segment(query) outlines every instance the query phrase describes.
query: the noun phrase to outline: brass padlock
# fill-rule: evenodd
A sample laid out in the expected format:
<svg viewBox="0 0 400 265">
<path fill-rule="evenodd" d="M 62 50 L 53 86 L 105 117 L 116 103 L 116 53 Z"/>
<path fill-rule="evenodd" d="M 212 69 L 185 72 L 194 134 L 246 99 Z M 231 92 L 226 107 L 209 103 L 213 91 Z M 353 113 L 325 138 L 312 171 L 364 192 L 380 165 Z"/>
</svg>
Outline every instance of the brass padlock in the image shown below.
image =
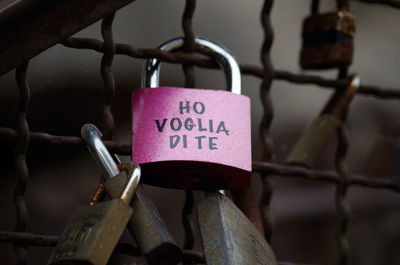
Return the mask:
<svg viewBox="0 0 400 265">
<path fill-rule="evenodd" d="M 207 192 L 204 198 L 197 202 L 197 213 L 199 221 L 201 236 L 207 265 L 254 265 L 258 264 L 263 265 L 277 265 L 276 257 L 265 239 L 246 217 L 234 204 L 229 198 L 219 192 Z"/>
<path fill-rule="evenodd" d="M 90 205 L 79 207 L 70 220 L 48 262 L 49 265 L 72 264 L 106 265 L 128 222 L 134 210 L 129 205 L 140 179 L 140 169 L 138 165 L 131 162 L 124 165 L 129 169 L 129 173 L 121 172 L 121 175 L 129 175 L 129 180 L 124 190 L 120 193 L 119 198 Z M 94 198 L 91 198 L 92 203 Z"/>
<path fill-rule="evenodd" d="M 339 9 L 337 12 L 320 13 L 316 9 L 312 15 L 306 18 L 303 23 L 302 36 L 302 47 L 300 55 L 300 64 L 303 69 L 313 70 L 334 68 L 338 68 L 348 66 L 352 63 L 353 55 L 353 40 L 355 32 L 355 17 L 349 12 L 343 9 Z"/>
<path fill-rule="evenodd" d="M 129 221 L 127 227 L 133 237 L 136 241 L 148 264 L 151 265 L 175 265 L 182 261 L 182 251 L 176 244 L 172 236 L 169 232 L 164 222 L 153 203 L 145 195 L 140 184 L 136 191 L 136 195 L 131 202 L 131 206 L 135 212 Z M 90 152 L 102 171 L 103 175 L 106 179 L 105 184 L 105 188 L 108 194 L 113 198 L 118 195 L 123 188 L 127 180 L 126 176 L 119 174 L 119 170 L 124 170 L 124 164 L 117 165 L 101 140 L 101 133 L 93 124 L 87 124 L 82 127 L 82 136 L 85 141 Z"/>
<path fill-rule="evenodd" d="M 356 75 L 352 75 L 349 80 L 349 84 L 345 90 L 337 90 L 330 99 L 319 116 L 307 127 L 294 147 L 288 157 L 287 162 L 289 164 L 299 165 L 312 168 L 315 160 L 324 146 L 339 126 L 343 118 L 354 95 L 357 91 L 360 85 L 360 78 Z"/>
</svg>

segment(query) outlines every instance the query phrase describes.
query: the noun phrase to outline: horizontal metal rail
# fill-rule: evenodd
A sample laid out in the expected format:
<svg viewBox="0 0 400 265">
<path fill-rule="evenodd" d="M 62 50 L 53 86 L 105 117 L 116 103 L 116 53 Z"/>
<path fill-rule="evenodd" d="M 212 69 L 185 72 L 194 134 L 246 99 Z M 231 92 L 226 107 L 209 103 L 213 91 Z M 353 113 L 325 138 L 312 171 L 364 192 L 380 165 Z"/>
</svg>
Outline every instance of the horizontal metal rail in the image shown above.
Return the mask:
<svg viewBox="0 0 400 265">
<path fill-rule="evenodd" d="M 205 68 L 216 68 L 218 67 L 216 63 L 208 59 L 204 59 L 198 56 L 187 53 L 174 53 L 162 51 L 155 49 L 140 49 L 128 44 L 120 44 L 116 43 L 116 54 L 129 56 L 135 58 L 157 58 L 166 62 L 178 64 L 189 64 Z M 344 88 L 348 85 L 346 80 L 340 80 L 328 79 L 313 75 L 295 74 L 287 71 L 275 70 L 273 77 L 278 80 L 283 80 L 298 84 L 311 84 L 326 88 L 337 89 Z M 357 92 L 358 94 L 372 96 L 382 99 L 393 99 L 400 100 L 400 89 L 396 89 L 382 88 L 377 86 L 365 85 L 362 84 Z M 79 49 L 87 49 L 99 52 L 104 52 L 104 43 L 96 39 L 86 38 L 69 38 L 61 43 L 67 47 Z M 263 78 L 263 71 L 261 67 L 254 65 L 241 64 L 240 66 L 242 74 L 247 75 L 251 75 L 259 78 Z"/>
<path fill-rule="evenodd" d="M 26 0 L 4 0 L 0 2 L 0 34 L 1 38 L 0 45 L 0 76 L 8 72 L 32 58 L 40 53 L 95 22 L 107 15 L 121 8 L 135 0 Z"/>
</svg>

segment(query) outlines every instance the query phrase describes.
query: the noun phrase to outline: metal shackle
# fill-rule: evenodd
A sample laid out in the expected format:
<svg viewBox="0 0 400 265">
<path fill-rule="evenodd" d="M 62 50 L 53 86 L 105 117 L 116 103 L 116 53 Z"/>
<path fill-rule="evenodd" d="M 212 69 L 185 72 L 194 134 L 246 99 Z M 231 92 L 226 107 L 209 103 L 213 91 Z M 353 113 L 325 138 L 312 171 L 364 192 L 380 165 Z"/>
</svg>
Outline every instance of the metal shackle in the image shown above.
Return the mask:
<svg viewBox="0 0 400 265">
<path fill-rule="evenodd" d="M 96 126 L 92 124 L 85 124 L 81 129 L 81 135 L 84 140 L 89 151 L 96 162 L 96 163 L 101 170 L 103 174 L 112 178 L 120 173 L 118 166 L 105 146 L 101 138 L 102 134 Z M 141 172 L 140 167 L 136 164 L 132 162 L 132 171 L 129 175 L 129 180 L 121 194 L 120 199 L 126 202 L 129 202 L 134 194 L 140 180 Z"/>
<path fill-rule="evenodd" d="M 214 54 L 217 64 L 224 70 L 226 78 L 227 89 L 236 94 L 241 94 L 241 75 L 239 65 L 228 49 L 219 44 L 202 37 L 196 37 L 195 40 L 196 45 Z M 145 60 L 142 76 L 142 88 L 149 88 L 158 87 L 159 85 L 160 60 L 155 58 Z M 184 44 L 184 38 L 180 37 L 168 41 L 159 46 L 160 51 L 175 52 L 181 50 Z"/>
</svg>

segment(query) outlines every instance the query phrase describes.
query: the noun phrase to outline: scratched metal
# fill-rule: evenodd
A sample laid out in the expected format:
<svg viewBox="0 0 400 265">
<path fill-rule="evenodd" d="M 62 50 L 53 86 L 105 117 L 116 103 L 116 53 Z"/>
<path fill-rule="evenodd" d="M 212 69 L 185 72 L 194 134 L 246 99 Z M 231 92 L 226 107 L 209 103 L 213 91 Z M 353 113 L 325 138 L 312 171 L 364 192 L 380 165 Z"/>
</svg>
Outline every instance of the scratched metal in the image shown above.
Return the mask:
<svg viewBox="0 0 400 265">
<path fill-rule="evenodd" d="M 53 1 L 31 0 L 4 0 L 0 2 L 0 34 L 2 37 L 0 44 L 0 75 L 4 74 L 47 49 L 55 45 L 62 40 L 99 20 L 103 17 L 121 8 L 135 0 L 65 0 Z"/>
</svg>

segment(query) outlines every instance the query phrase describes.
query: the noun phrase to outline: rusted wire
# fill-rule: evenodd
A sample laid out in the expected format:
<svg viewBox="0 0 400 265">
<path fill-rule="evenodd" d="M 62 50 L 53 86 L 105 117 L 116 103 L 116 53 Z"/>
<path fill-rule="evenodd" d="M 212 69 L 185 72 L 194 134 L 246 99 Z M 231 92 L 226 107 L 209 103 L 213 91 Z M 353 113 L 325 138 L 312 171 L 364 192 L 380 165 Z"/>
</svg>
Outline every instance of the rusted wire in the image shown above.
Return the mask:
<svg viewBox="0 0 400 265">
<path fill-rule="evenodd" d="M 194 203 L 194 195 L 192 191 L 185 191 L 185 200 L 184 205 L 182 211 L 182 223 L 183 225 L 185 238 L 184 239 L 183 249 L 189 249 L 187 250 L 193 249 L 195 240 L 194 235 L 193 213 Z"/>
<path fill-rule="evenodd" d="M 42 246 L 54 247 L 57 244 L 58 236 L 40 235 L 33 234 L 24 232 L 12 232 L 0 231 L 0 242 L 25 245 Z"/>
<path fill-rule="evenodd" d="M 339 265 L 348 265 L 349 245 L 348 247 L 347 229 L 350 221 L 351 209 L 350 203 L 347 199 L 347 193 L 349 185 L 349 180 L 350 178 L 346 161 L 349 146 L 347 132 L 346 133 L 345 123 L 346 122 L 349 110 L 348 107 L 344 112 L 341 124 L 340 125 L 337 130 L 337 148 L 335 156 L 335 168 L 339 177 L 339 182 L 337 183 L 335 200 L 336 204 L 337 212 L 339 219 L 337 235 L 337 246 L 339 254 Z M 348 76 L 348 66 L 338 68 L 338 79 L 346 79 Z M 349 10 L 349 0 L 337 0 L 338 10 L 340 9 Z"/>
<path fill-rule="evenodd" d="M 311 9 L 311 14 L 314 15 L 318 14 L 319 12 L 320 0 L 312 0 Z"/>
<path fill-rule="evenodd" d="M 46 247 L 55 247 L 59 238 L 58 236 L 43 235 L 31 234 L 32 233 L 12 232 L 0 231 L 0 242 L 11 243 L 18 243 L 28 245 Z M 183 261 L 188 264 L 204 264 L 204 257 L 203 253 L 187 250 L 183 250 Z M 129 244 L 125 243 L 119 243 L 116 248 L 115 253 L 121 253 L 137 257 L 141 255 L 138 249 Z M 297 265 L 296 263 L 280 262 L 279 261 L 278 265 Z M 126 247 L 129 245 L 131 247 Z"/>
<path fill-rule="evenodd" d="M 339 10 L 343 10 L 348 11 L 349 9 L 349 0 L 336 0 L 337 4 L 337 9 Z"/>
<path fill-rule="evenodd" d="M 270 92 L 271 87 L 274 75 L 274 72 L 270 56 L 270 52 L 273 40 L 273 31 L 271 23 L 271 17 L 270 17 L 273 4 L 273 0 L 265 0 L 262 8 L 261 17 L 261 22 L 264 32 L 264 39 L 261 50 L 261 62 L 263 66 L 263 79 L 260 91 L 260 97 L 264 111 L 260 127 L 260 135 L 263 147 L 263 161 L 273 161 L 273 141 L 270 132 L 270 128 L 273 117 L 273 107 Z M 270 211 L 270 203 L 273 191 L 271 177 L 267 174 L 261 174 L 261 179 L 263 184 L 263 188 L 260 205 L 260 210 L 264 223 L 265 235 L 268 242 L 271 240 L 273 224 L 272 217 Z"/>
<path fill-rule="evenodd" d="M 204 59 L 198 56 L 185 53 L 174 53 L 162 51 L 155 49 L 140 49 L 128 44 L 116 44 L 116 54 L 129 56 L 135 58 L 156 58 L 166 62 L 177 64 L 189 64 L 204 68 L 218 68 L 216 63 L 208 59 Z M 272 75 L 274 79 L 288 81 L 297 84 L 312 84 L 317 85 L 323 88 L 327 88 L 334 89 L 343 88 L 347 85 L 345 80 L 339 80 L 327 79 L 319 76 L 303 74 L 297 74 L 281 70 L 275 70 Z M 398 89 L 382 88 L 377 86 L 367 85 L 362 85 L 357 92 L 357 94 L 373 96 L 380 99 L 391 99 L 400 100 L 400 90 Z M 67 47 L 79 49 L 87 49 L 99 52 L 104 52 L 104 43 L 98 40 L 87 38 L 74 38 L 70 37 L 61 43 Z M 263 78 L 263 70 L 261 67 L 254 65 L 242 64 L 240 66 L 242 74 L 249 75 L 260 78 Z"/>
<path fill-rule="evenodd" d="M 16 208 L 16 223 L 15 232 L 23 232 L 26 228 L 28 220 L 28 215 L 27 206 L 25 198 L 25 193 L 29 179 L 29 171 L 26 159 L 26 155 L 29 144 L 30 134 L 27 118 L 27 113 L 30 100 L 30 89 L 26 75 L 27 75 L 28 61 L 26 63 L 16 68 L 15 76 L 19 91 L 19 98 L 17 108 L 16 131 L 15 155 L 16 183 L 14 193 L 14 201 Z M 14 243 L 14 247 L 16 254 L 16 265 L 23 265 L 27 263 L 27 250 L 25 244 Z"/>
<path fill-rule="evenodd" d="M 387 5 L 391 7 L 398 8 L 400 8 L 400 1 L 398 0 L 351 0 L 354 1 L 363 2 L 372 4 L 376 4 Z"/>
<path fill-rule="evenodd" d="M 348 265 L 349 248 L 349 244 L 347 236 L 348 226 L 350 221 L 351 209 L 350 203 L 347 199 L 347 193 L 349 186 L 349 181 L 350 179 L 348 167 L 346 161 L 349 145 L 347 133 L 345 126 L 345 122 L 347 119 L 349 109 L 347 108 L 344 113 L 341 123 L 337 130 L 337 148 L 335 156 L 335 167 L 340 181 L 337 183 L 335 200 L 336 204 L 337 212 L 339 219 L 337 235 L 337 246 L 339 254 L 339 265 Z M 346 66 L 338 69 L 338 79 L 345 79 L 348 75 L 348 67 Z M 338 9 L 342 9 L 349 10 L 349 0 L 338 0 Z"/>
<path fill-rule="evenodd" d="M 287 71 L 275 71 L 275 78 L 279 80 L 283 80 L 288 81 L 292 83 L 299 84 L 312 84 L 317 85 L 324 88 L 331 88 L 336 89 L 345 88 L 347 84 L 347 81 L 343 79 L 335 80 L 328 79 L 317 76 L 312 75 L 308 75 L 294 74 Z M 357 93 L 358 94 L 373 96 L 380 99 L 389 99 L 400 100 L 400 89 L 391 89 L 381 88 L 377 86 L 365 85 L 361 85 Z"/>
<path fill-rule="evenodd" d="M 347 193 L 349 185 L 349 175 L 347 166 L 346 161 L 346 157 L 348 149 L 348 139 L 347 135 L 346 130 L 343 123 L 339 127 L 337 131 L 338 139 L 338 145 L 335 159 L 335 163 L 336 169 L 338 173 L 339 179 L 336 189 L 336 203 L 339 219 L 338 232 L 337 237 L 337 241 L 339 253 L 339 264 L 344 265 L 348 265 L 348 256 L 349 248 L 348 244 L 347 233 L 351 211 L 351 207 L 347 199 Z"/>
<path fill-rule="evenodd" d="M 186 0 L 186 2 L 182 18 L 182 27 L 184 35 L 184 44 L 183 51 L 187 53 L 192 54 L 195 50 L 195 35 L 194 31 L 192 27 L 192 21 L 196 8 L 196 0 Z M 185 78 L 185 87 L 190 88 L 195 87 L 195 73 L 193 65 L 187 64 L 182 64 L 183 69 Z"/>
<path fill-rule="evenodd" d="M 285 177 L 293 177 L 297 178 L 338 183 L 338 176 L 335 172 L 327 170 L 311 170 L 299 167 L 289 166 L 272 163 L 257 161 L 253 161 L 253 172 L 256 172 L 275 175 Z M 30 145 L 37 144 L 53 147 L 72 146 L 76 145 L 84 147 L 84 143 L 80 137 L 70 136 L 57 136 L 39 132 L 34 132 L 30 131 Z M 360 175 L 352 174 L 350 184 L 373 188 L 387 189 L 400 192 L 400 183 L 390 178 L 384 178 L 377 176 L 370 176 L 368 177 Z M 121 155 L 131 155 L 131 145 L 127 144 L 121 144 L 111 141 L 105 141 L 106 148 L 112 152 Z M 14 129 L 0 127 L 0 139 L 3 141 L 13 142 L 17 140 L 17 133 Z"/>
<path fill-rule="evenodd" d="M 59 240 L 59 236 L 41 235 L 23 232 L 14 232 L 0 231 L 0 242 L 7 243 L 26 245 L 46 247 L 53 247 L 57 245 L 57 241 Z M 141 256 L 139 249 L 131 245 L 126 243 L 119 243 L 115 249 L 115 253 L 122 253 L 136 257 Z M 203 254 L 194 251 L 190 251 L 184 250 L 182 254 L 184 260 L 191 264 L 204 263 L 204 258 Z"/>
<path fill-rule="evenodd" d="M 184 205 L 182 211 L 182 223 L 184 230 L 184 238 L 183 249 L 188 250 L 193 249 L 195 241 L 194 230 L 193 214 L 194 204 L 194 195 L 192 191 L 187 190 L 185 193 L 185 200 Z M 184 44 L 183 51 L 189 54 L 193 54 L 195 50 L 195 34 L 192 25 L 192 21 L 195 13 L 196 7 L 196 0 L 185 0 L 185 6 L 184 11 L 182 17 L 182 28 L 184 35 Z M 182 68 L 184 73 L 185 81 L 185 87 L 191 88 L 195 88 L 195 73 L 194 66 L 190 64 L 182 64 Z M 193 260 L 187 260 L 183 260 L 183 264 L 192 264 Z"/>
<path fill-rule="evenodd" d="M 346 197 L 349 186 L 356 185 L 365 187 L 386 189 L 400 193 L 400 183 L 388 178 L 373 178 L 349 173 L 345 160 L 348 147 L 347 137 L 343 126 L 338 129 L 338 145 L 335 162 L 337 171 L 314 170 L 291 166 L 281 165 L 273 163 L 273 141 L 269 132 L 273 117 L 273 107 L 270 94 L 271 87 L 273 80 L 282 80 L 297 84 L 313 84 L 323 88 L 336 89 L 344 88 L 347 84 L 347 69 L 340 69 L 339 79 L 334 80 L 306 74 L 297 74 L 280 70 L 274 70 L 270 57 L 270 53 L 273 40 L 273 31 L 270 18 L 273 0 L 264 0 L 261 16 L 261 21 L 264 32 L 264 39 L 261 51 L 261 61 L 262 67 L 255 65 L 241 65 L 241 72 L 245 75 L 251 75 L 262 79 L 260 94 L 264 112 L 260 127 L 260 134 L 263 145 L 263 161 L 253 161 L 253 172 L 260 172 L 263 185 L 263 190 L 260 206 L 260 211 L 264 219 L 266 239 L 270 241 L 272 233 L 272 217 L 270 213 L 270 203 L 273 191 L 271 180 L 271 176 L 291 177 L 328 182 L 336 185 L 336 200 L 339 219 L 338 244 L 341 265 L 347 264 L 348 250 L 347 229 L 351 213 L 349 204 Z M 80 49 L 88 49 L 103 53 L 100 70 L 104 85 L 104 90 L 101 102 L 102 122 L 104 138 L 111 140 L 115 126 L 112 111 L 112 100 L 116 90 L 114 78 L 112 74 L 112 63 L 115 54 L 124 55 L 136 58 L 156 58 L 171 63 L 182 64 L 184 72 L 186 87 L 195 87 L 194 66 L 206 68 L 217 68 L 217 64 L 213 60 L 205 59 L 194 54 L 197 49 L 194 40 L 195 34 L 191 25 L 196 8 L 196 0 L 187 0 L 182 18 L 182 27 L 185 39 L 185 44 L 183 52 L 177 53 L 165 52 L 155 49 L 140 49 L 128 44 L 115 43 L 112 35 L 112 25 L 115 13 L 104 18 L 101 27 L 103 41 L 86 38 L 69 38 L 61 43 L 68 47 Z M 0 141 L 15 142 L 16 185 L 14 196 L 17 213 L 16 232 L 10 232 L 0 231 L 0 242 L 6 242 L 14 244 L 17 258 L 17 264 L 26 264 L 26 245 L 47 246 L 54 246 L 59 237 L 29 234 L 25 232 L 28 215 L 24 196 L 29 177 L 28 168 L 26 162 L 26 152 L 29 144 L 37 144 L 53 146 L 74 145 L 83 146 L 82 138 L 73 136 L 60 136 L 52 135 L 42 132 L 30 132 L 26 119 L 27 110 L 29 103 L 29 86 L 26 79 L 27 63 L 16 69 L 16 78 L 20 93 L 17 114 L 17 124 L 16 129 L 0 127 Z M 191 249 L 194 244 L 194 232 L 192 220 L 193 207 L 194 203 L 193 192 L 186 192 L 185 204 L 182 211 L 182 220 L 185 231 L 185 237 L 184 248 Z M 362 85 L 357 93 L 361 95 L 366 95 L 381 99 L 400 100 L 400 90 L 383 88 L 376 86 Z M 131 146 L 110 141 L 105 142 L 110 151 L 123 155 L 130 155 Z M 202 253 L 184 250 L 184 264 L 204 263 L 204 257 Z M 358 0 L 363 2 L 380 3 L 400 8 L 400 3 L 396 0 Z M 348 0 L 336 0 L 340 9 L 348 9 Z M 139 252 L 120 245 L 120 250 L 137 256 Z M 311 13 L 318 12 L 319 0 L 312 0 Z"/>
<path fill-rule="evenodd" d="M 270 174 L 275 176 L 286 177 L 290 177 L 302 179 L 315 181 L 328 182 L 337 184 L 340 182 L 340 178 L 337 172 L 328 170 L 313 170 L 295 166 L 283 165 L 272 163 L 257 161 L 253 161 L 253 172 L 257 172 L 265 174 Z M 380 189 L 385 189 L 390 190 L 396 192 L 400 192 L 400 183 L 393 178 L 366 177 L 362 175 L 352 174 L 348 183 L 352 185 Z"/>
<path fill-rule="evenodd" d="M 114 120 L 112 112 L 112 103 L 113 97 L 115 93 L 115 83 L 111 68 L 116 48 L 113 38 L 112 29 L 112 24 L 116 13 L 112 13 L 112 14 L 106 17 L 102 20 L 101 29 L 102 36 L 104 40 L 104 51 L 103 56 L 101 62 L 101 75 L 103 79 L 104 85 L 103 95 L 101 100 L 102 116 L 102 130 L 104 140 L 109 140 L 112 138 L 114 127 Z"/>
<path fill-rule="evenodd" d="M 52 147 L 69 146 L 85 146 L 85 144 L 81 137 L 73 136 L 62 136 L 47 134 L 49 133 L 31 131 L 29 136 L 30 144 L 34 144 Z M 120 155 L 131 155 L 131 145 L 125 144 L 121 144 L 111 141 L 104 141 L 107 148 L 110 152 L 117 153 Z M 0 127 L 0 141 L 11 142 L 17 141 L 17 131 L 13 129 L 9 128 Z"/>
</svg>

